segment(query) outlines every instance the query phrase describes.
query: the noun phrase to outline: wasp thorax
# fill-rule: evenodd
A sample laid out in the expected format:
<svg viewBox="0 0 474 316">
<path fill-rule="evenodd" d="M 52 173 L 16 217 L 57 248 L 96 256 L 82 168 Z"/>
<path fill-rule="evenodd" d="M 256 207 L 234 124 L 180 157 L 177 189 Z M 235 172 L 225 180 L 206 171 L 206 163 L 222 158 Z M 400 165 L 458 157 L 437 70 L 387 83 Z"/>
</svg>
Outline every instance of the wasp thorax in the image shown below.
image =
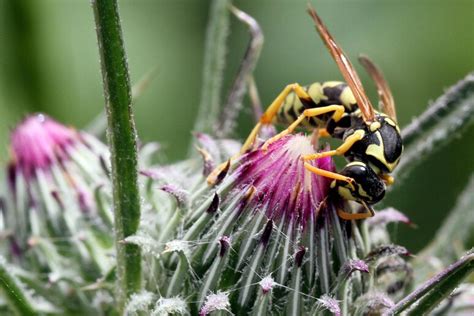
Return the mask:
<svg viewBox="0 0 474 316">
<path fill-rule="evenodd" d="M 385 184 L 373 170 L 365 164 L 361 162 L 351 162 L 341 172 L 342 175 L 352 178 L 354 181 L 350 183 L 344 181 L 336 180 L 332 182 L 331 186 L 342 198 L 349 200 L 354 200 L 360 202 L 366 202 L 371 204 L 376 203 L 384 197 L 385 193 Z"/>
</svg>

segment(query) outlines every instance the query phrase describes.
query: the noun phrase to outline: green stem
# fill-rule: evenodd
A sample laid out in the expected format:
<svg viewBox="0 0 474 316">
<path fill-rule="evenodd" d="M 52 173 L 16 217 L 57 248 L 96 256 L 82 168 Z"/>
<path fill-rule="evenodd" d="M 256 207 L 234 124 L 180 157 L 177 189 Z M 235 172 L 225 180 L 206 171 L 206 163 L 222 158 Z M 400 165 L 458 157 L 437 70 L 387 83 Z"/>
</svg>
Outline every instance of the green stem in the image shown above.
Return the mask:
<svg viewBox="0 0 474 316">
<path fill-rule="evenodd" d="M 461 80 L 449 89 L 441 96 L 421 115 L 410 124 L 403 129 L 402 134 L 405 146 L 409 146 L 420 138 L 420 135 L 424 132 L 434 127 L 455 111 L 462 106 L 466 99 L 472 99 L 472 95 L 474 92 L 474 73 L 470 73 L 465 78 Z"/>
<path fill-rule="evenodd" d="M 209 23 L 206 34 L 205 51 L 200 105 L 194 128 L 195 131 L 211 133 L 214 125 L 217 121 L 220 111 L 221 93 L 224 73 L 226 50 L 226 41 L 229 30 L 229 12 L 230 0 L 213 0 L 210 7 Z"/>
<path fill-rule="evenodd" d="M 141 256 L 139 246 L 121 242 L 128 236 L 135 234 L 139 226 L 140 212 L 140 205 L 137 178 L 137 156 L 136 133 L 131 109 L 132 97 L 127 64 L 118 9 L 117 0 L 93 0 L 92 4 L 94 11 L 101 63 L 108 124 L 108 140 L 111 154 L 113 197 L 115 224 L 115 235 L 117 255 L 118 295 L 117 299 L 119 312 L 123 311 L 127 299 L 131 294 L 140 290 L 141 284 Z"/>
<path fill-rule="evenodd" d="M 260 55 L 261 50 L 263 46 L 264 39 L 262 31 L 258 23 L 254 18 L 242 11 L 234 7 L 231 7 L 231 12 L 241 21 L 247 25 L 250 35 L 250 40 L 243 59 L 240 64 L 238 72 L 221 113 L 218 121 L 215 125 L 215 133 L 220 137 L 228 137 L 234 130 L 239 112 L 242 107 L 242 100 L 247 89 L 247 83 L 252 74 Z"/>
<path fill-rule="evenodd" d="M 425 263 L 430 261 L 434 257 L 442 261 L 446 265 L 459 257 L 459 248 L 462 251 L 470 246 L 470 242 L 474 236 L 472 228 L 474 225 L 474 218 L 472 215 L 474 200 L 474 175 L 472 175 L 468 184 L 458 199 L 455 206 L 443 222 L 431 243 L 420 252 L 412 263 L 415 273 L 415 282 L 421 280 L 426 280 L 428 275 L 432 274 L 433 266 Z"/>
<path fill-rule="evenodd" d="M 474 254 L 471 253 L 465 256 L 432 278 L 427 281 L 410 294 L 395 305 L 387 314 L 391 315 L 395 315 L 400 313 L 421 299 L 420 303 L 410 311 L 410 315 L 424 315 L 438 305 L 441 300 L 447 297 L 474 269 Z"/>
<path fill-rule="evenodd" d="M 16 277 L 9 272 L 4 258 L 0 256 L 0 287 L 3 291 L 5 298 L 9 303 L 10 307 L 11 307 L 16 311 L 18 315 L 36 315 L 35 309 L 34 309 L 30 298 L 20 284 Z"/>
<path fill-rule="evenodd" d="M 402 178 L 407 175 L 409 171 L 431 153 L 445 145 L 450 141 L 454 139 L 453 135 L 458 135 L 470 124 L 474 121 L 474 73 L 471 73 L 450 88 L 441 96 L 420 116 L 402 130 L 402 136 L 405 147 L 403 157 L 393 175 L 395 178 Z M 397 181 L 397 186 L 403 181 Z"/>
</svg>

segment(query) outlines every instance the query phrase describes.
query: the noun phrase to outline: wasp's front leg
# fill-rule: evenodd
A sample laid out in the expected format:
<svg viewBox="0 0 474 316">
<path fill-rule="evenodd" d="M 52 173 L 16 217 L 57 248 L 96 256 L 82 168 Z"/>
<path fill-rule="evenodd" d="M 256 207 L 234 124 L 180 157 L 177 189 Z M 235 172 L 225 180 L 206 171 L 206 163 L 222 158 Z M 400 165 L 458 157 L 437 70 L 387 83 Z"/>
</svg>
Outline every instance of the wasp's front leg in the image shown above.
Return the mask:
<svg viewBox="0 0 474 316">
<path fill-rule="evenodd" d="M 306 155 L 302 156 L 302 159 L 306 161 L 311 160 L 319 159 L 320 158 L 338 155 L 344 155 L 354 144 L 355 143 L 360 140 L 365 136 L 365 132 L 362 130 L 356 130 L 353 134 L 347 137 L 342 145 L 340 145 L 337 149 L 313 154 Z"/>
</svg>

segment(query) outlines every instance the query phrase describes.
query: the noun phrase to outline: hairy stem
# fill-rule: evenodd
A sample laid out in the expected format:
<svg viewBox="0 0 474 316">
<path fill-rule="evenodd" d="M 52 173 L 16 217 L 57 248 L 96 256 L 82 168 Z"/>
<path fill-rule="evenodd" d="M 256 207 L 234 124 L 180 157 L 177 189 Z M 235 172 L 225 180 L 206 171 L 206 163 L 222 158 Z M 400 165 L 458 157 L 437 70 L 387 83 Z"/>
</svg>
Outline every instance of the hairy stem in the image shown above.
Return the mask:
<svg viewBox="0 0 474 316">
<path fill-rule="evenodd" d="M 438 305 L 440 301 L 449 295 L 464 279 L 468 275 L 474 270 L 474 254 L 470 253 L 451 265 L 447 268 L 420 286 L 413 292 L 396 304 L 387 314 L 392 315 L 397 315 L 405 310 L 421 299 L 420 303 L 415 308 L 410 311 L 410 315 L 423 315 Z"/>
<path fill-rule="evenodd" d="M 448 142 L 453 139 L 452 135 L 459 132 L 473 121 L 474 107 L 474 73 L 470 73 L 463 79 L 450 88 L 441 96 L 420 116 L 402 130 L 402 136 L 405 147 L 404 154 L 394 174 L 395 177 L 402 177 L 426 156 L 434 151 L 439 149 Z"/>
<path fill-rule="evenodd" d="M 236 77 L 221 113 L 220 118 L 216 125 L 215 134 L 221 137 L 229 136 L 235 127 L 238 114 L 242 106 L 242 100 L 246 91 L 248 82 L 259 58 L 264 39 L 262 31 L 258 23 L 254 18 L 242 11 L 232 6 L 231 8 L 232 13 L 241 21 L 247 25 L 250 35 L 250 40 L 243 59 L 241 63 Z"/>
<path fill-rule="evenodd" d="M 422 281 L 426 280 L 428 275 L 433 273 L 434 267 L 426 262 L 432 262 L 433 257 L 441 260 L 443 264 L 448 264 L 459 257 L 459 250 L 463 251 L 470 246 L 470 242 L 474 235 L 472 228 L 474 225 L 474 219 L 472 213 L 474 202 L 474 175 L 472 175 L 468 184 L 458 199 L 456 205 L 446 218 L 441 226 L 438 230 L 432 242 L 419 253 L 413 262 L 416 281 Z"/>
<path fill-rule="evenodd" d="M 213 131 L 213 124 L 215 124 L 218 118 L 220 110 L 221 94 L 224 73 L 226 49 L 226 41 L 229 30 L 229 10 L 230 0 L 214 0 L 211 2 L 209 19 L 206 36 L 202 83 L 201 92 L 201 98 L 197 117 L 194 128 L 195 131 L 208 133 Z"/>
<path fill-rule="evenodd" d="M 117 298 L 119 311 L 122 312 L 128 297 L 133 293 L 139 291 L 141 284 L 141 261 L 140 248 L 136 245 L 122 242 L 126 237 L 135 234 L 138 228 L 140 215 L 140 206 L 137 179 L 137 156 L 136 133 L 131 108 L 132 97 L 127 64 L 118 9 L 117 0 L 93 0 L 92 3 L 94 11 L 102 70 L 105 100 L 105 105 L 108 123 L 108 139 L 111 155 L 114 217 L 115 215 L 115 235 L 117 254 L 117 266 L 118 288 Z"/>
</svg>

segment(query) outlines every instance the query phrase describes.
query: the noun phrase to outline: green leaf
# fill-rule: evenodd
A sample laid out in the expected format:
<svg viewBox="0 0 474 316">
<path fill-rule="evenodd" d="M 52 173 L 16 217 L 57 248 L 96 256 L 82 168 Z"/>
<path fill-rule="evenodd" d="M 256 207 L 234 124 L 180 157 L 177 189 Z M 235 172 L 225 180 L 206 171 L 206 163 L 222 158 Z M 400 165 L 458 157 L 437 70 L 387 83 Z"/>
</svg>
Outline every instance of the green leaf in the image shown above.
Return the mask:
<svg viewBox="0 0 474 316">
<path fill-rule="evenodd" d="M 442 225 L 438 230 L 432 242 L 419 253 L 413 263 L 416 280 L 425 280 L 430 273 L 432 273 L 433 267 L 426 262 L 432 262 L 434 258 L 440 259 L 446 265 L 450 262 L 460 256 L 459 252 L 463 252 L 471 246 L 469 246 L 474 236 L 473 232 L 474 222 L 474 218 L 473 214 L 474 208 L 474 175 L 472 175 L 468 184 L 458 199 L 455 206 L 444 221 Z"/>
</svg>

